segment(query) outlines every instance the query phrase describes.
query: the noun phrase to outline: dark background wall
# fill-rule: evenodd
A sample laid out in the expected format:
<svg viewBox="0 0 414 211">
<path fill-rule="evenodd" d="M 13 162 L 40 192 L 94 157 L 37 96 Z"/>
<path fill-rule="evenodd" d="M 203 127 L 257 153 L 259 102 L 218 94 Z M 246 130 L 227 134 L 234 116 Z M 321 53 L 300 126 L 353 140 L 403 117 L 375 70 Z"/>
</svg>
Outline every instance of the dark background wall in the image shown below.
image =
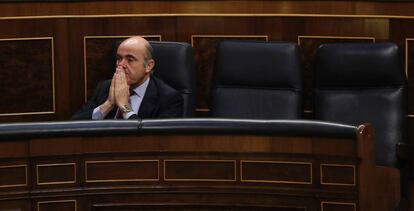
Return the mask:
<svg viewBox="0 0 414 211">
<path fill-rule="evenodd" d="M 407 118 L 409 122 L 409 142 L 413 144 L 414 118 L 414 2 L 342 1 L 246 1 L 96 1 L 86 2 L 0 3 L 0 92 L 1 96 L 0 111 L 0 122 L 48 121 L 67 120 L 92 93 L 97 82 L 111 76 L 111 50 L 113 41 L 132 35 L 142 35 L 152 40 L 189 42 L 193 45 L 197 66 L 198 112 L 199 116 L 205 116 L 208 110 L 209 87 L 215 52 L 215 44 L 221 40 L 232 39 L 246 39 L 295 42 L 299 44 L 305 69 L 306 100 L 304 114 L 305 119 L 312 116 L 311 95 L 313 76 L 312 69 L 315 50 L 320 43 L 327 42 L 394 42 L 400 46 L 403 66 L 408 78 L 409 90 L 409 114 Z"/>
</svg>

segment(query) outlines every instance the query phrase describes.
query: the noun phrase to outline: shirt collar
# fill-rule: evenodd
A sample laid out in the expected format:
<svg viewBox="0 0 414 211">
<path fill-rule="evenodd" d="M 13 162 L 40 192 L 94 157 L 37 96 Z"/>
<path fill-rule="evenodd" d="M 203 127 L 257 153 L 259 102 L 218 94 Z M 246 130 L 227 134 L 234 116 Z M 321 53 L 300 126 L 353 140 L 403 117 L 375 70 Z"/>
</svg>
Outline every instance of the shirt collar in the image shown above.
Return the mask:
<svg viewBox="0 0 414 211">
<path fill-rule="evenodd" d="M 143 83 L 134 89 L 133 90 L 138 96 L 142 98 L 144 95 L 148 86 L 149 82 L 149 76 Z"/>
</svg>

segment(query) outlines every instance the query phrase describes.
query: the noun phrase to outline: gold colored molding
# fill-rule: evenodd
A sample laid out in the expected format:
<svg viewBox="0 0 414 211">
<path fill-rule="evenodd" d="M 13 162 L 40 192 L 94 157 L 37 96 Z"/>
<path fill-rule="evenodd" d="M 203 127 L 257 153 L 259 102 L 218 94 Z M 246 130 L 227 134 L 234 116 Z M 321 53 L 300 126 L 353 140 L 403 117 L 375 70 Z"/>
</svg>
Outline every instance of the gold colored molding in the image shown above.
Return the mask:
<svg viewBox="0 0 414 211">
<path fill-rule="evenodd" d="M 141 181 L 159 181 L 160 176 L 159 167 L 159 160 L 106 160 L 104 161 L 85 161 L 85 182 L 87 183 L 106 182 L 122 182 Z M 88 164 L 110 163 L 144 163 L 147 162 L 156 162 L 157 164 L 157 178 L 155 179 L 116 179 L 108 180 L 102 179 L 92 180 L 88 179 Z"/>
<path fill-rule="evenodd" d="M 71 19 L 79 19 L 102 18 L 118 18 L 141 17 L 300 17 L 311 18 L 315 17 L 330 18 L 358 18 L 381 19 L 379 18 L 388 19 L 414 19 L 414 16 L 400 15 L 369 15 L 347 14 L 327 14 L 317 13 L 313 14 L 299 13 L 241 13 L 173 13 L 169 14 L 163 13 L 155 14 L 157 13 L 141 14 L 137 14 L 132 13 L 128 14 L 118 14 L 86 15 L 45 15 L 23 16 L 8 16 L 0 17 L 0 20 L 5 20 L 46 19 L 60 19 L 64 18 Z"/>
<path fill-rule="evenodd" d="M 191 35 L 191 46 L 194 47 L 194 38 L 216 38 L 214 37 L 221 38 L 266 38 L 266 43 L 268 40 L 268 35 Z"/>
<path fill-rule="evenodd" d="M 240 163 L 240 177 L 241 182 L 250 182 L 267 183 L 271 183 L 290 184 L 313 184 L 313 180 L 312 165 L 314 165 L 310 162 L 304 162 L 284 161 L 271 161 L 245 160 L 241 160 Z M 291 164 L 304 165 L 308 165 L 310 166 L 310 170 L 309 175 L 310 181 L 308 182 L 287 181 L 281 180 L 252 180 L 244 179 L 243 176 L 243 163 L 267 163 L 286 164 Z"/>
<path fill-rule="evenodd" d="M 37 185 L 48 185 L 65 184 L 71 184 L 76 183 L 76 163 L 55 163 L 53 164 L 36 164 L 36 175 L 37 179 L 36 181 Z M 39 179 L 39 168 L 42 167 L 50 167 L 53 166 L 73 166 L 74 171 L 74 175 L 73 176 L 74 180 L 65 181 L 59 182 L 40 182 Z"/>
<path fill-rule="evenodd" d="M 346 186 L 356 186 L 356 169 L 355 165 L 337 164 L 320 164 L 320 177 L 321 185 L 329 185 Z M 323 169 L 322 171 L 323 166 L 339 167 L 343 167 L 352 168 L 353 170 L 353 183 L 335 183 L 323 182 Z"/>
<path fill-rule="evenodd" d="M 196 108 L 195 111 L 198 112 L 210 112 L 210 109 L 208 108 Z"/>
<path fill-rule="evenodd" d="M 324 206 L 325 204 L 338 205 L 346 205 L 353 206 L 354 210 L 355 211 L 356 211 L 356 203 L 352 203 L 340 202 L 322 201 L 321 202 L 321 211 L 324 211 Z"/>
<path fill-rule="evenodd" d="M 51 40 L 51 44 L 52 68 L 52 104 L 53 110 L 51 111 L 31 112 L 27 112 L 7 113 L 0 113 L 0 117 L 5 116 L 29 115 L 38 115 L 51 114 L 55 114 L 56 110 L 56 106 L 55 87 L 55 71 L 54 52 L 54 38 L 52 37 L 29 37 L 25 38 L 8 38 L 0 39 L 0 43 L 2 41 L 17 41 L 36 40 Z"/>
<path fill-rule="evenodd" d="M 55 111 L 52 111 L 48 112 L 30 112 L 14 113 L 6 113 L 0 114 L 0 117 L 7 116 L 28 115 L 40 115 L 51 114 L 55 114 Z"/>
<path fill-rule="evenodd" d="M 167 159 L 169 160 L 164 160 L 164 181 L 206 181 L 225 182 L 233 182 L 237 181 L 236 174 L 237 176 L 236 169 L 236 160 L 192 160 L 174 159 Z M 233 163 L 233 167 L 234 171 L 233 178 L 235 179 L 190 179 L 168 179 L 166 176 L 166 163 L 168 162 L 216 162 L 229 163 Z"/>
<path fill-rule="evenodd" d="M 408 74 L 408 57 L 409 59 L 408 52 L 408 42 L 413 41 L 414 41 L 414 38 L 406 38 L 405 41 L 405 72 L 407 80 L 408 80 L 409 75 Z"/>
<path fill-rule="evenodd" d="M 0 185 L 0 188 L 18 187 L 27 186 L 28 184 L 28 179 L 27 164 L 23 164 L 21 165 L 12 165 L 0 166 L 0 168 L 13 168 L 24 167 L 25 171 L 25 183 L 23 184 L 4 185 Z"/>
<path fill-rule="evenodd" d="M 86 40 L 89 39 L 101 39 L 120 38 L 128 38 L 136 35 L 111 35 L 107 36 L 84 36 L 83 40 L 84 40 L 83 46 L 84 56 L 83 61 L 84 59 L 84 96 L 85 96 L 84 100 L 86 103 L 88 98 L 87 93 L 87 61 L 86 56 L 87 52 L 86 47 Z M 159 38 L 159 41 L 162 41 L 162 36 L 160 35 L 138 35 L 146 38 L 152 37 Z"/>
<path fill-rule="evenodd" d="M 340 36 L 322 36 L 314 35 L 316 36 L 310 35 L 298 35 L 297 39 L 297 43 L 300 47 L 301 43 L 300 39 L 346 39 L 353 40 L 351 39 L 358 40 L 372 40 L 374 44 L 375 42 L 375 37 L 358 37 Z"/>
<path fill-rule="evenodd" d="M 40 206 L 42 204 L 47 204 L 60 203 L 64 203 L 73 202 L 75 207 L 75 210 L 73 211 L 77 211 L 77 200 L 56 200 L 52 201 L 38 201 L 37 204 L 37 211 L 41 211 Z"/>
</svg>

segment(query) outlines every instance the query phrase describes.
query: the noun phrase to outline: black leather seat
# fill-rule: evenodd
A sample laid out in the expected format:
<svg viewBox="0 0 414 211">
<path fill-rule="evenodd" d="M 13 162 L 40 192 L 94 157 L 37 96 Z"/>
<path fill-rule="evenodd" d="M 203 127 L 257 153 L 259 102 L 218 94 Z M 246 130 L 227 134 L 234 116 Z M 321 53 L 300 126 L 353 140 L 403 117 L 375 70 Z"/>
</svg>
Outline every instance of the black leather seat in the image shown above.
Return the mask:
<svg viewBox="0 0 414 211">
<path fill-rule="evenodd" d="M 374 44 L 366 44 L 357 43 L 353 44 L 322 44 L 317 51 L 315 66 L 315 81 L 314 106 L 315 118 L 319 120 L 336 122 L 356 125 L 367 122 L 374 126 L 376 137 L 376 158 L 377 164 L 387 166 L 398 167 L 398 162 L 396 154 L 396 144 L 406 142 L 406 117 L 407 113 L 406 78 L 401 64 L 398 46 L 390 43 Z"/>
<path fill-rule="evenodd" d="M 193 117 L 195 113 L 196 84 L 195 69 L 193 51 L 192 47 L 188 43 L 176 42 L 171 42 L 149 41 L 154 50 L 154 57 L 156 62 L 154 74 L 168 84 L 180 92 L 184 99 L 184 112 L 183 117 Z"/>
<path fill-rule="evenodd" d="M 276 43 L 249 41 L 225 41 L 218 44 L 215 68 L 213 72 L 213 77 L 211 97 L 211 117 L 230 118 L 273 119 L 297 119 L 301 117 L 302 109 L 302 70 L 298 46 L 294 43 Z"/>
</svg>

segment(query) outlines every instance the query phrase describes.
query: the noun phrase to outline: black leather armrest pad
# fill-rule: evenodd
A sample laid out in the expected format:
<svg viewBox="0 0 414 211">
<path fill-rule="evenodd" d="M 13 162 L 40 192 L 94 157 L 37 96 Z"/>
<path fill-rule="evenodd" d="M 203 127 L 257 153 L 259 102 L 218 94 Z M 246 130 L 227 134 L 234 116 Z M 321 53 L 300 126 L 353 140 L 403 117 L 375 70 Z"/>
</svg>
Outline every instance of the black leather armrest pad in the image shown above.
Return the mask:
<svg viewBox="0 0 414 211">
<path fill-rule="evenodd" d="M 141 133 L 144 134 L 241 134 L 264 135 L 276 135 L 299 136 L 327 137 L 355 138 L 357 133 L 357 127 L 355 126 L 318 121 L 300 120 L 263 120 L 241 119 L 218 119 L 212 118 L 210 119 L 172 119 L 142 120 Z"/>
<path fill-rule="evenodd" d="M 0 124 L 0 139 L 23 139 L 45 137 L 87 136 L 143 135 L 180 134 L 180 135 L 191 134 L 240 134 L 263 135 L 292 136 L 330 137 L 347 138 L 355 139 L 357 132 L 357 127 L 353 126 L 320 121 L 298 120 L 264 120 L 242 119 L 213 119 L 164 119 L 144 120 L 140 121 L 136 120 L 115 120 L 93 121 L 42 122 L 34 123 L 22 123 Z"/>
<path fill-rule="evenodd" d="M 140 126 L 140 122 L 136 120 L 106 120 L 104 121 L 78 121 L 56 122 L 19 123 L 0 124 L 0 139 L 19 139 L 43 137 L 79 136 L 92 136 L 115 135 L 138 134 Z"/>
</svg>

